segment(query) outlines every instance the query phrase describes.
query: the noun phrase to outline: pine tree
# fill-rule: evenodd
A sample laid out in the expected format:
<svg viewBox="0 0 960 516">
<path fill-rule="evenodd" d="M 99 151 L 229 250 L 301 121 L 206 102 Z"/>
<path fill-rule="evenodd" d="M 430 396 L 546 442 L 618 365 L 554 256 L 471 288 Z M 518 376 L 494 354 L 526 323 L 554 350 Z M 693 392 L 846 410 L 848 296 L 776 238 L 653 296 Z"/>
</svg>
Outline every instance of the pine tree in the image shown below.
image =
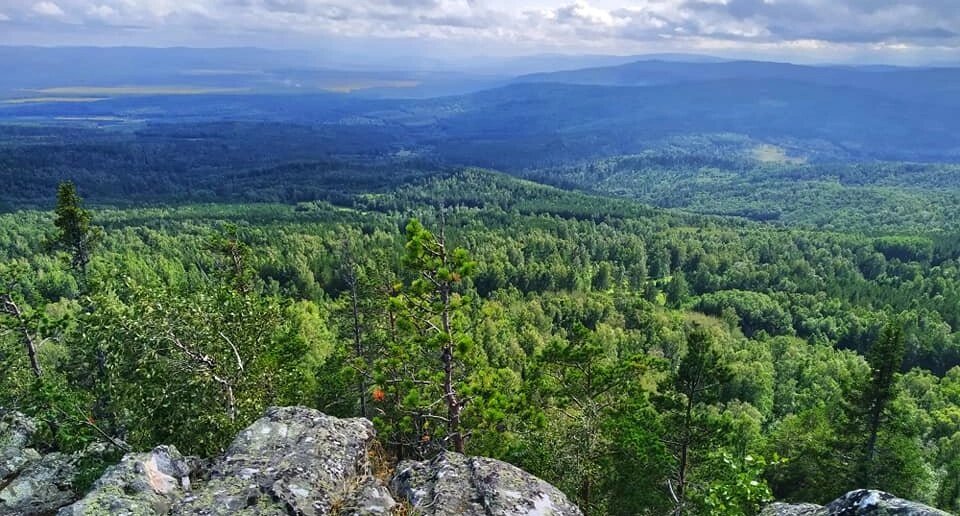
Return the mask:
<svg viewBox="0 0 960 516">
<path fill-rule="evenodd" d="M 82 200 L 77 193 L 76 187 L 72 182 L 66 181 L 59 184 L 57 195 L 56 217 L 54 223 L 59 232 L 53 243 L 55 247 L 65 250 L 71 254 L 71 267 L 85 275 L 90 259 L 91 251 L 101 235 L 99 229 L 91 225 L 92 219 L 91 213 L 82 207 Z"/>
<path fill-rule="evenodd" d="M 870 349 L 866 357 L 871 369 L 871 376 L 863 393 L 862 408 L 864 412 L 867 437 L 859 472 L 859 480 L 862 486 L 870 486 L 875 480 L 875 470 L 878 436 L 887 416 L 888 407 L 895 395 L 896 376 L 902 365 L 905 353 L 904 335 L 901 326 L 888 322 L 880 336 Z"/>
<path fill-rule="evenodd" d="M 707 329 L 696 324 L 687 334 L 687 349 L 672 376 L 672 392 L 661 401 L 661 409 L 664 414 L 666 428 L 671 428 L 671 436 L 664 438 L 664 443 L 674 454 L 674 472 L 668 482 L 669 491 L 675 505 L 673 513 L 678 516 L 689 512 L 692 473 L 696 465 L 694 456 L 705 448 L 719 430 L 716 421 L 712 421 L 706 408 L 720 401 L 721 388 L 729 379 L 730 373 L 720 354 L 714 335 Z"/>
<path fill-rule="evenodd" d="M 462 427 L 462 413 L 469 400 L 460 392 L 468 373 L 465 359 L 472 348 L 472 341 L 465 327 L 464 299 L 459 292 L 463 279 L 471 274 L 476 266 L 463 248 L 449 249 L 443 227 L 437 236 L 423 227 L 419 221 L 413 220 L 407 225 L 405 252 L 402 262 L 411 278 L 392 300 L 392 311 L 396 314 L 397 322 L 390 354 L 379 363 L 379 382 L 389 384 L 391 392 L 391 419 L 398 423 L 399 434 L 413 435 L 416 439 L 401 439 L 400 448 L 415 446 L 422 456 L 426 450 L 439 446 L 463 453 L 468 433 Z M 377 387 L 376 396 L 387 402 L 388 395 Z"/>
</svg>

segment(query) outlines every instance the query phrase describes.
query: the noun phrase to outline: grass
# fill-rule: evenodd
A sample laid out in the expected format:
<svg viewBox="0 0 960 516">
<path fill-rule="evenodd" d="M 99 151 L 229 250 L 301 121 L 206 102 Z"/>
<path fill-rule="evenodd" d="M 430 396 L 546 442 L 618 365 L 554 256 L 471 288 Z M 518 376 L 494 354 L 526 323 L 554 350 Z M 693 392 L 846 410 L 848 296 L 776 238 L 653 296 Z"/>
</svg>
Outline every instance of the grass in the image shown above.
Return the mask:
<svg viewBox="0 0 960 516">
<path fill-rule="evenodd" d="M 752 157 L 758 161 L 766 163 L 802 164 L 806 162 L 806 158 L 788 156 L 786 151 L 782 148 L 774 145 L 766 144 L 761 144 L 752 149 Z"/>
</svg>

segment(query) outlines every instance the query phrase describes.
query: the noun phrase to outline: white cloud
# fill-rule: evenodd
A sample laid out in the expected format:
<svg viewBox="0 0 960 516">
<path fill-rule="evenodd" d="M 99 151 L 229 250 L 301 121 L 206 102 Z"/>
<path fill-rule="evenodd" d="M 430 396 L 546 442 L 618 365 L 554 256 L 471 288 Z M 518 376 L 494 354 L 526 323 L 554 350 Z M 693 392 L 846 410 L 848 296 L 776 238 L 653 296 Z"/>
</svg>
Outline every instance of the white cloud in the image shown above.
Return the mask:
<svg viewBox="0 0 960 516">
<path fill-rule="evenodd" d="M 36 3 L 32 7 L 32 12 L 43 16 L 54 17 L 61 17 L 65 15 L 64 11 L 56 3 L 48 1 L 44 1 Z"/>
<path fill-rule="evenodd" d="M 51 23 L 69 23 L 78 40 L 88 31 L 90 41 L 116 40 L 114 44 L 142 44 L 152 39 L 170 45 L 183 33 L 212 45 L 237 44 L 268 45 L 274 42 L 322 43 L 332 37 L 355 38 L 383 41 L 396 38 L 452 42 L 467 52 L 483 52 L 494 46 L 540 51 L 589 49 L 614 52 L 671 51 L 713 48 L 768 49 L 772 47 L 797 49 L 818 41 L 817 52 L 827 53 L 840 47 L 854 47 L 868 51 L 900 47 L 960 50 L 960 13 L 955 0 L 699 0 L 2 0 L 4 11 L 0 16 L 5 32 L 10 27 L 32 32 L 34 42 L 48 36 L 50 44 L 58 42 L 61 35 Z M 110 26 L 136 28 L 135 33 L 110 31 Z M 47 18 L 47 25 L 37 25 L 37 14 Z M 126 37 L 142 38 L 136 41 L 122 39 Z"/>
<path fill-rule="evenodd" d="M 87 8 L 85 12 L 87 17 L 107 21 L 114 19 L 118 16 L 117 10 L 107 5 L 92 5 Z"/>
</svg>

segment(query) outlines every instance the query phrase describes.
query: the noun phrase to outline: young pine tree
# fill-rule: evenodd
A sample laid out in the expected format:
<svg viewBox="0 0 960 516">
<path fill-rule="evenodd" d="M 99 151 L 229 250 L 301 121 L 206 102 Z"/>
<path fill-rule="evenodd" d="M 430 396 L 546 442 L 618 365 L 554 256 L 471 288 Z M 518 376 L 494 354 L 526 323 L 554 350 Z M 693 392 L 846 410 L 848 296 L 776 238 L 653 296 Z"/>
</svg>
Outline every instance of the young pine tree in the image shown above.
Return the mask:
<svg viewBox="0 0 960 516">
<path fill-rule="evenodd" d="M 59 232 L 52 243 L 54 247 L 67 251 L 71 256 L 71 267 L 84 275 L 90 261 L 91 251 L 99 239 L 101 234 L 99 229 L 91 225 L 92 219 L 91 213 L 83 207 L 82 200 L 77 193 L 76 187 L 71 181 L 61 182 L 58 188 L 55 212 L 56 217 L 54 223 Z"/>
<path fill-rule="evenodd" d="M 878 436 L 887 417 L 888 408 L 895 395 L 896 376 L 902 365 L 905 352 L 904 336 L 901 326 L 889 322 L 878 339 L 869 350 L 866 357 L 871 369 L 871 376 L 864 390 L 861 405 L 863 411 L 866 440 L 858 474 L 858 481 L 866 487 L 876 481 L 876 468 Z"/>
<path fill-rule="evenodd" d="M 406 226 L 406 242 L 403 263 L 410 279 L 392 300 L 392 312 L 396 314 L 395 338 L 386 355 L 378 364 L 378 382 L 385 385 L 391 396 L 377 387 L 377 397 L 391 405 L 385 419 L 392 421 L 394 435 L 407 434 L 406 438 L 398 438 L 401 447 L 415 447 L 421 451 L 438 446 L 463 453 L 468 432 L 462 426 L 463 412 L 468 400 L 461 391 L 467 375 L 467 358 L 473 346 L 468 332 L 464 330 L 467 324 L 463 298 L 459 292 L 463 279 L 471 274 L 475 267 L 466 250 L 459 248 L 450 250 L 442 227 L 439 235 L 434 235 L 414 219 Z"/>
<path fill-rule="evenodd" d="M 670 435 L 662 439 L 674 456 L 673 472 L 668 481 L 669 493 L 675 504 L 673 514 L 679 516 L 690 512 L 693 481 L 698 459 L 714 440 L 722 429 L 711 413 L 710 406 L 720 402 L 721 387 L 729 380 L 730 372 L 722 357 L 715 337 L 709 330 L 700 326 L 694 326 L 687 334 L 687 349 L 671 378 L 672 388 L 668 395 L 661 399 L 661 410 L 665 428 L 670 429 Z"/>
</svg>

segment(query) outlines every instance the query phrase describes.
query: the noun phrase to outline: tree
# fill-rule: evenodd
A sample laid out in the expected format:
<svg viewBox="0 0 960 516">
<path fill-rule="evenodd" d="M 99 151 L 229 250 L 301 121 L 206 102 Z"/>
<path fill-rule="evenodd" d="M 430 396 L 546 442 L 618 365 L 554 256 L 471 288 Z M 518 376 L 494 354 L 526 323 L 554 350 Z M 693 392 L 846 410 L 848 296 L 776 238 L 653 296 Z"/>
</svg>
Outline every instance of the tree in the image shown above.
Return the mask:
<svg viewBox="0 0 960 516">
<path fill-rule="evenodd" d="M 681 515 L 689 511 L 692 473 L 695 463 L 694 456 L 708 444 L 719 430 L 710 406 L 720 401 L 721 388 L 729 379 L 729 370 L 722 360 L 714 335 L 707 329 L 696 324 L 686 335 L 687 349 L 673 373 L 670 392 L 661 401 L 661 410 L 666 421 L 665 428 L 669 430 L 671 435 L 662 439 L 674 455 L 673 473 L 667 482 L 671 498 L 675 501 L 674 514 Z"/>
<path fill-rule="evenodd" d="M 531 376 L 537 380 L 537 394 L 548 421 L 531 446 L 545 446 L 548 454 L 551 480 L 576 495 L 579 507 L 587 514 L 610 514 L 613 507 L 626 508 L 628 504 L 610 497 L 611 486 L 619 483 L 618 474 L 626 469 L 627 464 L 612 464 L 616 461 L 636 463 L 635 448 L 641 442 L 644 465 L 648 466 L 661 447 L 651 445 L 650 431 L 638 419 L 649 419 L 651 410 L 645 385 L 659 364 L 652 358 L 640 353 L 630 356 L 618 356 L 617 346 L 577 321 L 567 339 L 559 339 L 545 347 L 534 363 Z M 641 468 L 636 468 L 630 473 L 639 476 Z M 635 513 L 640 507 L 634 506 L 628 509 Z"/>
<path fill-rule="evenodd" d="M 92 249 L 101 237 L 100 229 L 91 225 L 92 219 L 91 213 L 82 207 L 82 200 L 77 193 L 76 187 L 72 182 L 66 181 L 59 184 L 57 195 L 56 217 L 54 223 L 59 232 L 53 242 L 54 246 L 67 251 L 71 256 L 71 267 L 85 275 Z"/>
<path fill-rule="evenodd" d="M 249 294 L 253 288 L 252 282 L 254 274 L 253 268 L 250 262 L 251 249 L 240 237 L 237 225 L 229 224 L 225 228 L 222 234 L 214 236 L 208 244 L 209 250 L 213 252 L 218 263 L 218 271 L 229 284 L 240 294 Z"/>
<path fill-rule="evenodd" d="M 399 418 L 407 422 L 402 426 L 419 434 L 416 440 L 420 449 L 432 446 L 446 447 L 448 442 L 455 451 L 463 453 L 468 433 L 462 427 L 462 413 L 469 399 L 459 392 L 467 374 L 465 360 L 472 347 L 472 341 L 465 327 L 464 298 L 458 293 L 462 281 L 472 273 L 476 265 L 463 248 L 449 249 L 443 226 L 438 236 L 423 227 L 419 221 L 413 219 L 406 227 L 405 253 L 402 262 L 411 279 L 391 301 L 392 309 L 398 316 L 399 330 L 406 330 L 406 338 L 399 338 L 393 343 L 391 355 L 381 362 L 381 369 L 380 381 L 403 387 L 403 392 L 395 392 L 395 419 Z M 443 439 L 438 442 L 436 432 L 430 432 L 434 422 L 442 423 Z M 437 412 L 437 406 L 445 407 L 445 415 Z M 418 368 L 417 363 L 425 358 L 427 362 Z M 386 400 L 386 393 L 377 396 Z M 434 359 L 439 354 L 439 363 Z"/>
<path fill-rule="evenodd" d="M 685 276 L 681 271 L 677 271 L 666 285 L 665 289 L 665 293 L 668 305 L 674 308 L 679 308 L 687 297 L 688 296 L 689 288 Z"/>
<path fill-rule="evenodd" d="M 871 369 L 870 378 L 862 395 L 861 408 L 865 416 L 865 425 L 867 436 L 860 465 L 859 480 L 863 486 L 869 486 L 875 481 L 878 437 L 882 426 L 886 420 L 888 408 L 895 395 L 896 376 L 902 365 L 905 352 L 903 329 L 892 321 L 885 326 L 881 335 L 869 350 L 866 357 Z"/>
<path fill-rule="evenodd" d="M 37 338 L 33 333 L 28 325 L 27 316 L 9 293 L 0 293 L 0 315 L 6 315 L 12 318 L 21 338 L 27 354 L 33 373 L 36 378 L 41 378 L 43 375 L 42 367 L 39 361 L 38 353 Z"/>
</svg>

